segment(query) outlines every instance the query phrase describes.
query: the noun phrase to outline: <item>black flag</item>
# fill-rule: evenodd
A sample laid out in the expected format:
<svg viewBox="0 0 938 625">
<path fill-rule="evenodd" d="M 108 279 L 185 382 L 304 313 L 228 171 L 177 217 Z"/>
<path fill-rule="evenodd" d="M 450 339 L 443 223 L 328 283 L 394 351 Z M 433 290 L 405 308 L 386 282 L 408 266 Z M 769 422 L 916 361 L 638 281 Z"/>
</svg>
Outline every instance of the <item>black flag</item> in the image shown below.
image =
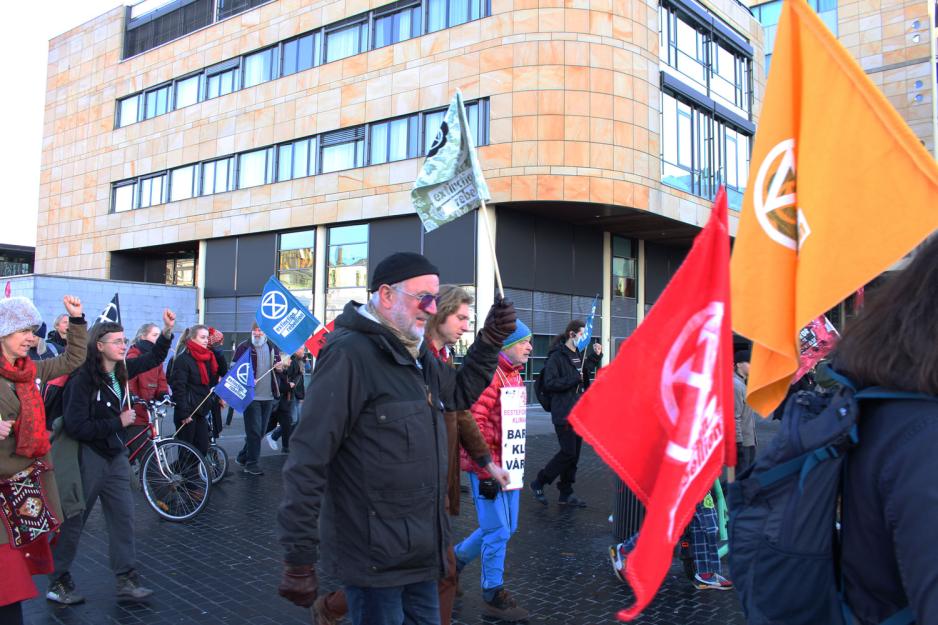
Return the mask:
<svg viewBox="0 0 938 625">
<path fill-rule="evenodd" d="M 115 293 L 110 302 L 103 310 L 99 316 L 93 321 L 91 328 L 99 322 L 112 322 L 120 324 L 121 322 L 121 318 L 119 304 L 119 294 Z"/>
</svg>

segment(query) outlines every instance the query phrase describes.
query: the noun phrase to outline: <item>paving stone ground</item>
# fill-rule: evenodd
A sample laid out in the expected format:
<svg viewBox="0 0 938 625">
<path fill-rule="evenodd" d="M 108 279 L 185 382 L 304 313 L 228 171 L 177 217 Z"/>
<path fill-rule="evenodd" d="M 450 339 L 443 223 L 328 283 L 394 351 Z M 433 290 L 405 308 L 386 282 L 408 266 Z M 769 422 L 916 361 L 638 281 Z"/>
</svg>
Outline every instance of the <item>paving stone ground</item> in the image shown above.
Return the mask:
<svg viewBox="0 0 938 625">
<path fill-rule="evenodd" d="M 263 477 L 227 476 L 213 491 L 207 508 L 191 523 L 175 524 L 159 520 L 138 492 L 136 514 L 139 568 L 146 585 L 156 589 L 151 601 L 139 605 L 115 602 L 114 581 L 108 565 L 106 529 L 99 505 L 88 520 L 73 572 L 79 591 L 88 598 L 84 606 L 58 607 L 40 598 L 25 604 L 27 625 L 101 625 L 238 624 L 263 625 L 310 624 L 309 614 L 275 595 L 281 569 L 281 553 L 275 538 L 274 518 L 280 498 L 283 456 L 264 448 L 260 465 L 266 473 Z M 614 578 L 605 551 L 614 540 L 608 519 L 613 505 L 613 476 L 590 448 L 584 444 L 576 492 L 590 504 L 587 509 L 561 510 L 556 505 L 556 489 L 548 488 L 551 505 L 545 508 L 522 492 L 519 529 L 509 544 L 505 585 L 531 613 L 530 623 L 566 625 L 615 623 L 615 612 L 632 602 L 628 589 Z M 696 591 L 684 577 L 676 560 L 655 600 L 636 623 L 671 625 L 744 625 L 735 592 Z M 528 476 L 542 466 L 557 449 L 548 417 L 534 410 L 529 419 Z M 479 564 L 469 564 L 462 577 L 463 597 L 457 601 L 453 620 L 461 625 L 498 622 L 480 616 Z M 462 515 L 452 526 L 457 541 L 475 529 L 476 521 L 471 498 L 463 494 Z M 235 453 L 242 443 L 239 419 L 221 438 L 226 448 Z M 331 590 L 337 582 L 322 578 L 321 589 Z M 45 593 L 46 579 L 36 578 L 41 592 Z"/>
</svg>

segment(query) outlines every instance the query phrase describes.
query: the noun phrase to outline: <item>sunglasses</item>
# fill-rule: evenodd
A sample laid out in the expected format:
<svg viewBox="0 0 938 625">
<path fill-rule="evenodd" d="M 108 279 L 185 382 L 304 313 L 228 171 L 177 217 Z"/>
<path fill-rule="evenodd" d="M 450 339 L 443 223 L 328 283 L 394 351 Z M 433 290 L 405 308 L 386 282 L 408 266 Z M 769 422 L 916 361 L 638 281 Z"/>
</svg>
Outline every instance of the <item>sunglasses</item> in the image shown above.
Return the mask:
<svg viewBox="0 0 938 625">
<path fill-rule="evenodd" d="M 424 312 L 429 313 L 429 308 L 438 303 L 438 295 L 428 293 L 420 294 L 413 294 L 399 287 L 388 285 L 393 289 L 418 300 L 418 308 Z"/>
</svg>

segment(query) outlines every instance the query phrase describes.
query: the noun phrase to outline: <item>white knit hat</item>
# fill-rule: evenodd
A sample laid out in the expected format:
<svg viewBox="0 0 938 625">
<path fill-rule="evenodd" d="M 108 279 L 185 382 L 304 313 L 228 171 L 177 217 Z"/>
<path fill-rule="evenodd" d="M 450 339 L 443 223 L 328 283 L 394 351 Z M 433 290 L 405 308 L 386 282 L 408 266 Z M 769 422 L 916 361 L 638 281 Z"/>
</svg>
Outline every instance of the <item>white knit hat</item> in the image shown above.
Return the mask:
<svg viewBox="0 0 938 625">
<path fill-rule="evenodd" d="M 21 330 L 29 329 L 39 326 L 42 322 L 40 313 L 31 301 L 24 297 L 11 297 L 0 300 L 0 337 L 4 337 Z"/>
</svg>

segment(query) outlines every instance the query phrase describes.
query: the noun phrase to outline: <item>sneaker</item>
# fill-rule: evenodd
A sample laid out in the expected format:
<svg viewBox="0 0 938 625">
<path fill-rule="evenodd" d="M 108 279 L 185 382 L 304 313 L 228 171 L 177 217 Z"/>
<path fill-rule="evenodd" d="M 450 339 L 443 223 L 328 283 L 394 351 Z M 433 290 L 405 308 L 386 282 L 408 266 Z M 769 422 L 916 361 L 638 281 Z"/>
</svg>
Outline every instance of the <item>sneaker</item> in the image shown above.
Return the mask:
<svg viewBox="0 0 938 625">
<path fill-rule="evenodd" d="M 620 543 L 609 547 L 608 551 L 608 555 L 616 577 L 622 582 L 626 582 L 626 561 L 628 553 L 624 548 L 624 543 Z"/>
<path fill-rule="evenodd" d="M 279 442 L 272 438 L 272 432 L 267 434 L 264 438 L 267 443 L 273 451 L 279 451 L 280 447 Z"/>
<path fill-rule="evenodd" d="M 334 613 L 330 611 L 326 603 L 326 599 L 328 595 L 320 595 L 315 601 L 311 609 L 312 617 L 312 622 L 316 625 L 338 625 L 343 615 Z"/>
<path fill-rule="evenodd" d="M 484 615 L 510 622 L 520 621 L 528 618 L 528 611 L 518 606 L 513 597 L 505 590 L 501 589 L 496 594 L 491 601 L 484 601 L 482 611 Z"/>
<path fill-rule="evenodd" d="M 544 493 L 542 484 L 541 486 L 537 481 L 532 481 L 529 485 L 535 499 L 544 506 L 548 506 L 548 501 Z"/>
<path fill-rule="evenodd" d="M 265 474 L 257 465 L 245 465 L 242 469 L 242 473 L 249 475 L 256 476 L 260 476 Z"/>
<path fill-rule="evenodd" d="M 559 499 L 558 504 L 560 506 L 572 508 L 584 508 L 588 506 L 585 501 L 579 499 L 576 495 L 572 493 L 568 495 L 561 495 Z"/>
<path fill-rule="evenodd" d="M 46 594 L 46 599 L 63 605 L 73 605 L 83 603 L 86 599 L 76 592 L 74 583 L 69 573 L 66 573 L 51 583 Z"/>
<path fill-rule="evenodd" d="M 698 573 L 694 575 L 694 586 L 698 589 L 731 590 L 733 587 L 733 583 L 720 575 L 715 573 L 702 574 Z"/>
<path fill-rule="evenodd" d="M 140 584 L 139 575 L 134 571 L 127 574 L 117 576 L 117 598 L 135 601 L 140 601 L 150 597 L 154 592 L 150 589 L 145 587 Z"/>
</svg>

